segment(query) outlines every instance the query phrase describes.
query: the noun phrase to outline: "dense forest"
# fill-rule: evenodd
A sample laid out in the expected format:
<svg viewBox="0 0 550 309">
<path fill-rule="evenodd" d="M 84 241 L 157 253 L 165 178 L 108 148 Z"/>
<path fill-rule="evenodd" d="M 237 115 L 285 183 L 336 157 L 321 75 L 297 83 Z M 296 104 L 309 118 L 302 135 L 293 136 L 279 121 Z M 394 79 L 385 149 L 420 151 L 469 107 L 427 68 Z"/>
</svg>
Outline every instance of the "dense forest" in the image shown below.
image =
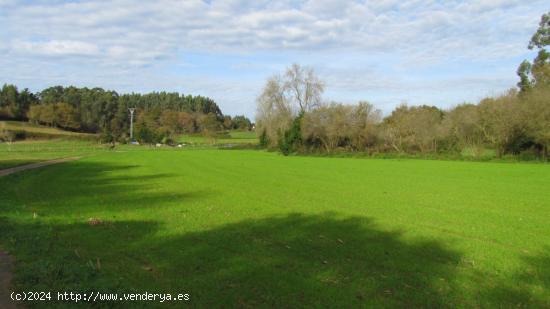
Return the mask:
<svg viewBox="0 0 550 309">
<path fill-rule="evenodd" d="M 178 93 L 156 92 L 145 94 L 123 94 L 98 88 L 84 88 L 56 86 L 45 89 L 37 93 L 33 93 L 26 89 L 19 91 L 15 85 L 4 85 L 0 91 L 0 119 L 28 121 L 35 123 L 79 132 L 100 133 L 103 142 L 127 142 L 129 138 L 130 115 L 129 108 L 136 108 L 135 119 L 135 138 L 141 142 L 150 143 L 162 141 L 169 142 L 175 134 L 192 133 L 217 134 L 222 131 L 231 129 L 250 130 L 252 125 L 249 119 L 244 116 L 224 116 L 218 105 L 211 98 L 200 96 L 182 95 Z"/>
<path fill-rule="evenodd" d="M 538 29 L 531 39 L 528 49 L 538 49 L 538 54 L 532 62 L 526 61 L 520 64 L 517 73 L 520 79 L 518 86 L 497 97 L 484 99 L 476 104 L 462 104 L 445 110 L 429 105 L 414 106 L 400 105 L 385 117 L 371 104 L 365 101 L 354 105 L 348 105 L 336 102 L 324 103 L 321 95 L 326 87 L 310 68 L 293 65 L 282 75 L 275 75 L 269 79 L 257 101 L 258 105 L 256 121 L 261 144 L 272 149 L 279 149 L 283 154 L 321 152 L 326 153 L 339 152 L 395 153 L 414 154 L 460 153 L 468 152 L 478 157 L 488 150 L 494 151 L 498 157 L 508 154 L 547 159 L 550 146 L 550 54 L 544 48 L 550 44 L 550 13 L 542 15 Z"/>
</svg>

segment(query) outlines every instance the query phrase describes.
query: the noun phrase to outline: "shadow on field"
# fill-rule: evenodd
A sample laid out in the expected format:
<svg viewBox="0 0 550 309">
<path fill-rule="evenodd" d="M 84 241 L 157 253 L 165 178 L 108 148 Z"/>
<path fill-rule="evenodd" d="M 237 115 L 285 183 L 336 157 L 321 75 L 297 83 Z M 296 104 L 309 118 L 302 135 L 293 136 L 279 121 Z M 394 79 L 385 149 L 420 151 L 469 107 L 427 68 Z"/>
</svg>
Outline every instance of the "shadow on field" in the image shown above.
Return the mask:
<svg viewBox="0 0 550 309">
<path fill-rule="evenodd" d="M 443 306 L 447 303 L 444 296 L 451 288 L 449 281 L 459 260 L 459 255 L 432 241 L 403 242 L 398 232 L 381 231 L 367 218 L 338 219 L 337 214 L 328 214 L 308 216 L 296 214 L 285 217 L 241 222 L 205 232 L 194 233 L 169 240 L 153 243 L 145 250 L 156 253 L 157 267 L 167 274 L 182 278 L 182 287 L 188 289 L 197 303 L 212 306 L 225 305 L 252 307 L 264 305 L 280 307 L 309 306 L 348 307 L 352 305 L 396 306 L 400 307 Z"/>
<path fill-rule="evenodd" d="M 132 171 L 138 166 L 95 163 L 82 161 L 53 166 L 30 174 L 13 175 L 10 181 L 18 184 L 18 188 L 10 187 L 0 195 L 9 201 L 0 204 L 0 241 L 17 259 L 15 281 L 19 290 L 34 291 L 77 291 L 190 293 L 192 305 L 203 307 L 307 307 L 312 306 L 341 307 L 360 306 L 383 307 L 452 307 L 454 275 L 462 255 L 435 241 L 403 239 L 400 232 L 380 230 L 370 219 L 363 217 L 343 218 L 334 213 L 315 215 L 292 214 L 287 216 L 243 221 L 197 232 L 175 235 L 174 222 L 170 221 L 170 229 L 155 217 L 148 218 L 138 212 L 130 213 L 141 220 L 129 221 L 124 210 L 177 206 L 174 211 L 185 209 L 185 203 L 191 199 L 200 199 L 211 192 L 166 192 L 161 186 L 172 174 L 153 174 L 142 176 Z M 97 211 L 114 215 L 98 226 L 86 224 L 87 216 Z M 34 208 L 38 213 L 38 219 L 31 218 Z M 132 304 L 150 307 L 152 303 Z M 21 196 L 18 189 L 28 195 Z"/>
<path fill-rule="evenodd" d="M 317 306 L 340 307 L 360 306 L 389 307 L 450 307 L 449 295 L 452 291 L 452 280 L 460 255 L 433 241 L 403 241 L 399 232 L 380 231 L 368 218 L 339 219 L 336 214 L 329 213 L 321 215 L 291 215 L 284 217 L 245 221 L 202 232 L 190 233 L 176 237 L 159 237 L 157 233 L 163 227 L 157 222 L 114 222 L 110 225 L 90 226 L 86 224 L 54 225 L 3 223 L 10 226 L 14 249 L 18 259 L 18 284 L 26 289 L 47 288 L 51 290 L 149 291 L 181 293 L 190 293 L 192 304 L 202 307 L 250 307 L 263 306 L 292 307 Z M 97 258 L 101 261 L 102 268 L 97 270 Z"/>
<path fill-rule="evenodd" d="M 135 271 L 141 260 L 139 250 L 134 246 L 143 239 L 159 229 L 156 223 L 140 221 L 125 221 L 106 223 L 96 226 L 81 223 L 73 224 L 59 224 L 43 223 L 39 221 L 16 222 L 0 216 L 0 242 L 7 251 L 16 258 L 16 269 L 13 283 L 15 290 L 25 291 L 29 288 L 34 288 L 38 291 L 50 291 L 54 294 L 58 291 L 89 292 L 93 291 L 112 292 L 127 292 L 132 289 L 132 281 L 147 280 L 138 273 L 129 273 L 130 269 Z M 71 302 L 61 302 L 57 305 L 65 305 L 68 309 L 76 305 Z M 33 305 L 39 305 L 44 303 L 37 302 Z"/>
<path fill-rule="evenodd" d="M 22 165 L 35 163 L 38 162 L 43 161 L 45 160 L 33 159 L 13 159 L 7 160 L 0 158 L 0 170 L 9 168 Z"/>
<path fill-rule="evenodd" d="M 142 208 L 162 207 L 169 203 L 184 203 L 189 200 L 204 197 L 210 193 L 206 191 L 187 191 L 183 186 L 179 192 L 168 192 L 163 188 L 167 178 L 174 177 L 174 174 L 164 173 L 146 174 L 132 171 L 140 167 L 136 165 L 121 165 L 81 161 L 76 161 L 10 175 L 9 178 L 0 179 L 0 186 L 5 182 L 6 192 L 0 195 L 7 198 L 14 197 L 18 204 L 23 204 L 26 209 L 35 212 L 40 216 L 81 214 L 86 215 L 104 211 L 114 212 L 122 210 L 134 210 Z M 5 208 L 9 203 L 0 203 L 0 215 L 2 210 L 11 211 L 13 207 Z M 24 196 L 18 192 L 25 192 Z"/>
<path fill-rule="evenodd" d="M 524 263 L 523 270 L 511 275 L 505 282 L 506 284 L 500 283 L 484 292 L 484 299 L 491 304 L 509 304 L 509 307 L 524 308 L 550 308 L 550 301 L 547 297 L 550 286 L 550 248 L 547 247 L 544 253 L 536 255 L 526 255 L 522 257 Z"/>
</svg>

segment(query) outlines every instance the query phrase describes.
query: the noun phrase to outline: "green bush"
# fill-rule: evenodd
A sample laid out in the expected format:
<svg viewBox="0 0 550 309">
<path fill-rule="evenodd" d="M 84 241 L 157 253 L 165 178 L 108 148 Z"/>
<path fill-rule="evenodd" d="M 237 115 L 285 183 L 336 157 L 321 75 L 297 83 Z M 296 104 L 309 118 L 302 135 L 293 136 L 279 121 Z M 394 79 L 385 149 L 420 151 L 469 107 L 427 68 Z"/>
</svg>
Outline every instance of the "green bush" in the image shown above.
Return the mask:
<svg viewBox="0 0 550 309">
<path fill-rule="evenodd" d="M 137 139 L 140 143 L 149 144 L 153 144 L 161 142 L 164 136 L 156 131 L 145 126 L 141 126 L 138 130 L 136 135 Z"/>
<path fill-rule="evenodd" d="M 269 142 L 269 141 L 266 130 L 264 129 L 259 137 L 259 146 L 263 148 L 266 148 L 268 146 Z"/>
<path fill-rule="evenodd" d="M 164 137 L 163 137 L 161 142 L 164 144 L 169 145 L 174 145 L 175 143 L 173 139 L 167 136 L 166 136 Z"/>
<path fill-rule="evenodd" d="M 106 130 L 108 131 L 103 131 L 101 135 L 100 136 L 100 141 L 103 143 L 113 143 L 115 139 L 113 135 L 110 131 Z"/>
<path fill-rule="evenodd" d="M 291 128 L 284 132 L 278 143 L 279 149 L 285 156 L 298 151 L 302 145 L 301 128 L 301 122 L 304 114 L 300 112 L 300 115 L 293 120 Z"/>
</svg>

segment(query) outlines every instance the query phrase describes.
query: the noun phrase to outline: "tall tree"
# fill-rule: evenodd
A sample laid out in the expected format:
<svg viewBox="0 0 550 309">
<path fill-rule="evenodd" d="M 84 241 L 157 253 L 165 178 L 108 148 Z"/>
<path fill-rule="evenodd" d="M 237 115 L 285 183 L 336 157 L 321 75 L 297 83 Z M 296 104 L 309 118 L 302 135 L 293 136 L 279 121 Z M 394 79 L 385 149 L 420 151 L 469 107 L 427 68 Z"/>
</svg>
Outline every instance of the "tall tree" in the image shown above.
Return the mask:
<svg viewBox="0 0 550 309">
<path fill-rule="evenodd" d="M 17 118 L 18 110 L 17 106 L 18 94 L 18 90 L 16 86 L 4 84 L 0 92 L 0 117 L 7 118 Z"/>
<path fill-rule="evenodd" d="M 325 87 L 324 83 L 317 77 L 312 68 L 307 67 L 303 67 L 297 64 L 292 64 L 286 71 L 283 77 L 276 75 L 268 79 L 261 94 L 257 100 L 257 113 L 256 117 L 257 129 L 258 134 L 267 138 L 264 140 L 269 141 L 269 146 L 274 146 L 283 136 L 286 130 L 290 128 L 294 118 L 313 109 L 321 104 L 321 97 Z"/>
<path fill-rule="evenodd" d="M 546 46 L 550 45 L 550 12 L 542 15 L 537 31 L 533 35 L 529 43 L 528 48 L 531 50 L 538 49 L 538 53 L 532 63 L 526 60 L 522 62 L 518 68 L 517 73 L 520 78 L 518 86 L 523 93 L 534 87 L 539 86 L 546 86 L 550 85 L 550 53 L 546 51 Z"/>
<path fill-rule="evenodd" d="M 284 85 L 285 89 L 288 93 L 290 98 L 299 108 L 299 112 L 306 112 L 317 106 L 321 103 L 321 97 L 324 90 L 324 83 L 317 77 L 312 68 L 307 67 L 303 67 L 297 64 L 294 64 L 287 69 L 285 76 L 286 79 Z"/>
<path fill-rule="evenodd" d="M 261 94 L 257 99 L 257 111 L 256 116 L 257 130 L 258 134 L 265 136 L 265 140 L 268 144 L 271 147 L 275 146 L 282 134 L 289 128 L 292 121 L 293 113 L 291 105 L 286 96 L 285 96 L 283 83 L 280 76 L 274 76 L 268 79 Z"/>
</svg>

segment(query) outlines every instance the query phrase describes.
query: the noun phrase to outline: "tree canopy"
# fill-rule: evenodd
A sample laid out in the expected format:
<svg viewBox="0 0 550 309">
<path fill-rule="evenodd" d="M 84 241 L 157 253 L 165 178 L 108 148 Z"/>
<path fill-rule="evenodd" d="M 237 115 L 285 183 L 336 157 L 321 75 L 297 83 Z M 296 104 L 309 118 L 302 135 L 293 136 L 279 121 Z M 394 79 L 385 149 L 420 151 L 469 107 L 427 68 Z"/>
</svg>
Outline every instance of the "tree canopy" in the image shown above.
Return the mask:
<svg viewBox="0 0 550 309">
<path fill-rule="evenodd" d="M 28 120 L 37 123 L 62 128 L 68 130 L 99 133 L 107 140 L 127 140 L 130 122 L 128 108 L 132 107 L 136 108 L 136 117 L 137 137 L 144 136 L 143 140 L 149 142 L 159 141 L 166 137 L 171 137 L 175 134 L 185 133 L 206 132 L 211 135 L 214 129 L 221 129 L 224 122 L 229 127 L 225 129 L 236 129 L 248 130 L 252 127 L 250 120 L 244 116 L 237 116 L 233 119 L 229 116 L 224 116 L 216 102 L 210 98 L 202 96 L 185 95 L 173 92 L 155 92 L 144 94 L 135 93 L 123 94 L 100 88 L 85 88 L 56 86 L 47 88 L 34 94 L 27 89 L 20 91 L 13 85 L 4 85 L 0 91 L 0 119 Z M 208 122 L 203 121 L 208 114 Z M 212 120 L 220 125 L 212 125 Z"/>
<path fill-rule="evenodd" d="M 532 63 L 526 60 L 522 62 L 518 68 L 517 73 L 520 79 L 518 86 L 523 93 L 537 86 L 550 86 L 550 53 L 546 50 L 546 46 L 550 45 L 550 11 L 549 13 L 543 14 L 539 23 L 539 27 L 533 35 L 527 47 L 532 50 L 537 49 L 538 53 Z"/>
</svg>

